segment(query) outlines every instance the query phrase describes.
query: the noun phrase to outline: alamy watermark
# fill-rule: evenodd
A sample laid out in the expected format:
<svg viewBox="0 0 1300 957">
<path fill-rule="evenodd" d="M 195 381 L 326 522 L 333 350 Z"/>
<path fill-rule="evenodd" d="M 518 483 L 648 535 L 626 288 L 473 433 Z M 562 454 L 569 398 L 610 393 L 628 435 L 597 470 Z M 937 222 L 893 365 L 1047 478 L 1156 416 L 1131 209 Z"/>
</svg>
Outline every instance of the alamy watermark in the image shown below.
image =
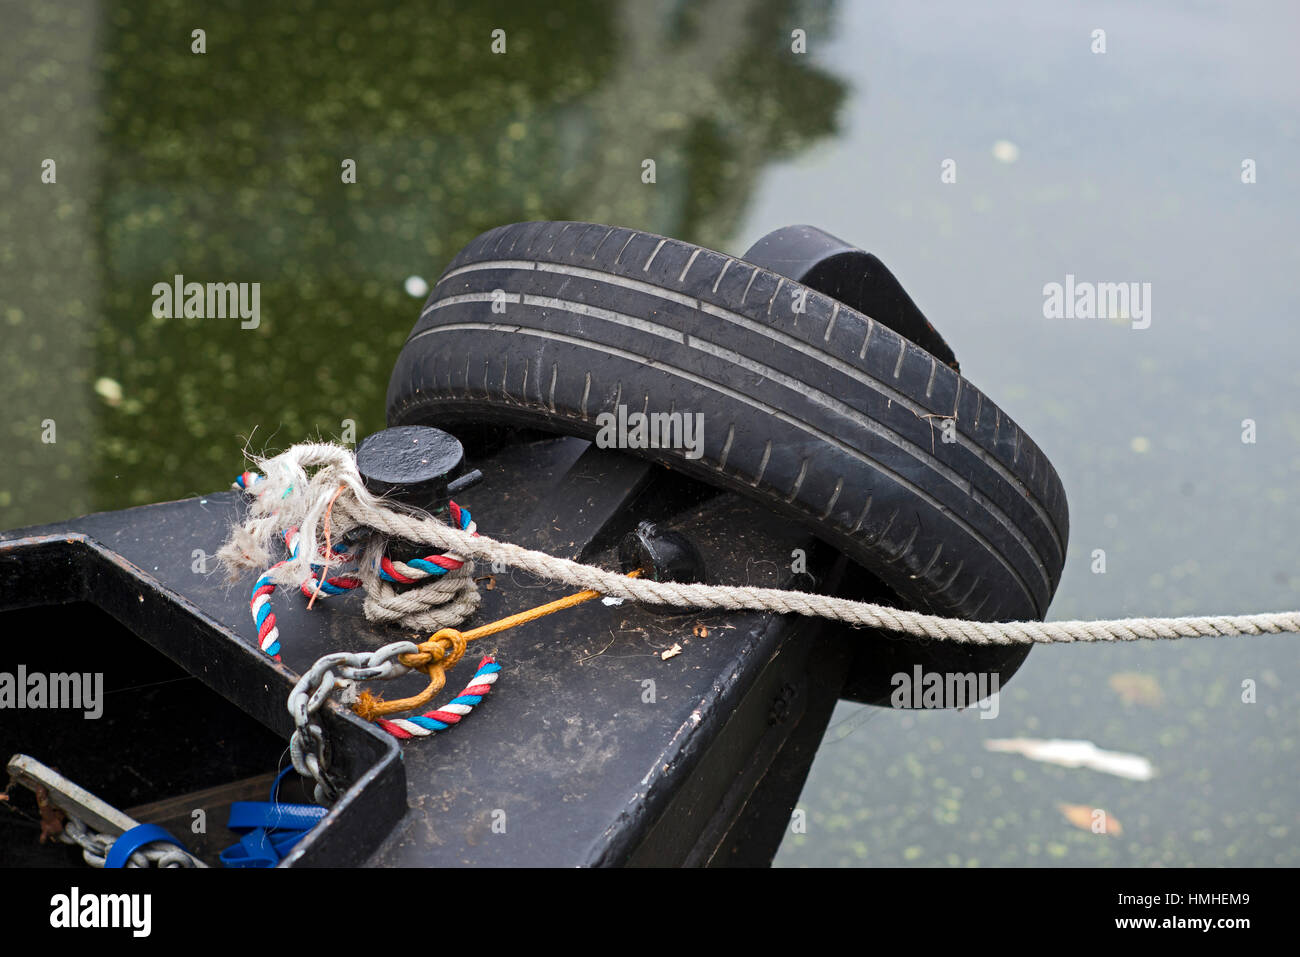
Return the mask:
<svg viewBox="0 0 1300 957">
<path fill-rule="evenodd" d="M 1049 319 L 1089 319 L 1096 318 L 1130 320 L 1132 329 L 1147 329 L 1151 323 L 1151 282 L 1104 282 L 1076 281 L 1074 274 L 1067 274 L 1064 283 L 1050 282 L 1043 286 L 1043 316 Z"/>
<path fill-rule="evenodd" d="M 242 329 L 257 329 L 260 323 L 260 282 L 211 282 L 207 283 L 185 282 L 182 274 L 176 274 L 172 283 L 160 282 L 151 287 L 154 298 L 152 313 L 157 318 L 240 318 Z"/>
<path fill-rule="evenodd" d="M 43 710 L 83 710 L 85 719 L 92 720 L 100 718 L 103 712 L 103 673 L 56 673 L 28 672 L 26 666 L 19 664 L 16 673 L 0 672 L 0 710 Z"/>
<path fill-rule="evenodd" d="M 898 709 L 978 708 L 982 719 L 997 718 L 999 711 L 1000 678 L 998 672 L 927 672 L 917 663 L 911 673 L 897 672 L 891 678 L 892 691 L 890 698 L 891 706 Z"/>
<path fill-rule="evenodd" d="M 601 449 L 685 449 L 685 458 L 692 460 L 701 458 L 703 454 L 703 414 L 678 412 L 628 413 L 626 405 L 619 405 L 616 412 L 602 412 L 595 418 L 599 430 L 594 443 Z"/>
<path fill-rule="evenodd" d="M 50 927 L 58 929 L 100 928 L 119 928 L 131 930 L 133 938 L 148 937 L 151 932 L 152 896 L 147 893 L 81 893 L 79 886 L 72 886 L 67 894 L 55 894 L 50 899 Z"/>
</svg>

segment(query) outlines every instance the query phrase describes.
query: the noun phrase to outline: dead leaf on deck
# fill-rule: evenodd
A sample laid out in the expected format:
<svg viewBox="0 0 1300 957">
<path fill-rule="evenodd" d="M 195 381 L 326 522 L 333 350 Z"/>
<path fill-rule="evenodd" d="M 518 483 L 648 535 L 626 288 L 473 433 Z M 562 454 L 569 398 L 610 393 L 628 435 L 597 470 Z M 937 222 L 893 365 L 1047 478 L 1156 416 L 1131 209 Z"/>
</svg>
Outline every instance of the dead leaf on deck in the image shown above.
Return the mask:
<svg viewBox="0 0 1300 957">
<path fill-rule="evenodd" d="M 1163 692 L 1156 678 L 1139 673 L 1124 672 L 1111 675 L 1107 682 L 1112 690 L 1116 692 L 1125 704 L 1138 704 L 1154 708 L 1160 707 L 1163 703 Z"/>
<path fill-rule="evenodd" d="M 683 649 L 679 643 L 674 643 L 674 645 L 670 648 L 661 652 L 661 659 L 665 661 L 682 653 Z"/>
<path fill-rule="evenodd" d="M 1070 824 L 1078 829 L 1100 834 L 1119 836 L 1123 833 L 1121 824 L 1116 818 L 1101 809 L 1085 805 L 1058 803 L 1058 809 Z"/>
</svg>

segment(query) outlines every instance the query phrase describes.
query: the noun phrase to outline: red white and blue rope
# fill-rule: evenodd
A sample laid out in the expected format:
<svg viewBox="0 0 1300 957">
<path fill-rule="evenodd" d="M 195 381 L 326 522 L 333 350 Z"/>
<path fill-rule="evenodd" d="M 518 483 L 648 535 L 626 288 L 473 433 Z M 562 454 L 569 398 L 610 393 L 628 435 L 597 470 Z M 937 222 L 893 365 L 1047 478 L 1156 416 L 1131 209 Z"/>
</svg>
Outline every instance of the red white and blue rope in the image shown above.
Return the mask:
<svg viewBox="0 0 1300 957">
<path fill-rule="evenodd" d="M 381 558 L 379 572 L 381 578 L 392 583 L 407 585 L 432 577 L 438 577 L 461 568 L 466 563 L 460 557 L 450 553 L 430 555 L 394 564 L 386 555 Z M 448 502 L 450 524 L 477 536 L 476 525 L 469 510 L 461 507 L 454 502 Z"/>
<path fill-rule="evenodd" d="M 485 656 L 480 662 L 476 673 L 465 688 L 447 704 L 441 708 L 419 715 L 395 719 L 377 718 L 376 723 L 389 734 L 401 740 L 408 740 L 414 737 L 426 737 L 455 726 L 479 704 L 496 683 L 501 667 L 492 656 Z"/>
<path fill-rule="evenodd" d="M 250 610 L 258 632 L 259 648 L 277 660 L 280 649 L 276 618 L 270 606 L 270 599 L 277 587 L 274 578 L 274 572 L 297 557 L 299 542 L 298 528 L 292 527 L 284 531 L 285 544 L 290 554 L 289 559 L 277 563 L 269 568 L 255 581 L 250 599 Z M 300 587 L 303 594 L 309 598 L 314 597 L 319 587 L 319 598 L 340 594 L 360 586 L 360 580 L 353 576 L 344 575 L 328 578 L 322 581 L 314 577 L 307 579 Z M 348 546 L 340 544 L 333 547 L 333 551 L 342 555 L 347 554 Z M 310 566 L 315 574 L 319 574 L 322 566 L 314 564 Z"/>
<path fill-rule="evenodd" d="M 501 667 L 491 655 L 481 660 L 474 676 L 460 694 L 439 709 L 403 718 L 376 718 L 376 723 L 385 731 L 399 740 L 430 736 L 455 726 L 480 703 L 496 683 Z M 269 602 L 277 587 L 276 571 L 299 558 L 300 530 L 292 526 L 283 530 L 283 538 L 290 557 L 269 567 L 255 581 L 250 599 L 250 611 L 257 629 L 259 648 L 278 662 L 281 648 L 276 618 Z M 441 577 L 465 568 L 466 560 L 449 552 L 394 563 L 386 554 L 380 556 L 372 573 L 379 579 L 394 586 L 413 586 L 424 580 Z M 321 549 L 320 557 L 325 564 L 310 564 L 312 576 L 300 585 L 301 593 L 310 598 L 341 594 L 366 584 L 358 576 L 346 574 L 324 578 L 323 569 L 357 560 L 349 544 L 341 543 L 332 546 L 332 555 Z M 450 524 L 476 537 L 477 531 L 471 513 L 454 502 L 448 502 Z M 265 490 L 256 487 L 265 480 L 260 473 L 245 471 L 235 479 L 235 486 L 254 495 L 262 495 Z M 293 488 L 287 488 L 283 495 L 287 497 Z"/>
<path fill-rule="evenodd" d="M 296 526 L 284 530 L 284 539 L 290 558 L 270 566 L 254 583 L 250 598 L 250 611 L 257 629 L 260 650 L 279 661 L 280 644 L 276 617 L 270 605 L 270 599 L 277 587 L 274 577 L 275 571 L 298 557 L 299 534 Z M 411 585 L 432 577 L 439 577 L 464 566 L 464 559 L 448 553 L 430 555 L 405 562 L 394 563 L 385 555 L 381 557 L 378 572 L 381 578 L 394 584 Z M 322 565 L 311 564 L 313 576 L 303 581 L 299 588 L 304 596 L 322 598 L 343 593 L 361 586 L 360 578 L 350 575 L 340 575 L 320 580 Z M 452 523 L 470 534 L 477 534 L 471 511 L 449 501 L 448 509 Z M 257 472 L 245 471 L 238 476 L 234 483 L 240 489 L 257 494 L 256 487 L 265 477 Z M 351 547 L 340 542 L 331 549 L 339 556 L 346 558 Z"/>
</svg>

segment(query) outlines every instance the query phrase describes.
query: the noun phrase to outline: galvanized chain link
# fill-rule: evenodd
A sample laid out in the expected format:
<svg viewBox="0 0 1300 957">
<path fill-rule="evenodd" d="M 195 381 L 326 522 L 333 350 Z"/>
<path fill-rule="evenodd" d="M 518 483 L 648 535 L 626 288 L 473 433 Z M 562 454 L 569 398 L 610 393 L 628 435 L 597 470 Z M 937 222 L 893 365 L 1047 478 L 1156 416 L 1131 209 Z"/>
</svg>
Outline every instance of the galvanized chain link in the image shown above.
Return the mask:
<svg viewBox="0 0 1300 957">
<path fill-rule="evenodd" d="M 108 853 L 118 838 L 94 830 L 78 818 L 68 815 L 63 830 L 58 837 L 65 843 L 74 844 L 82 848 L 84 861 L 92 867 L 104 868 Z M 140 848 L 131 855 L 126 864 L 127 868 L 207 868 L 202 861 L 180 848 L 173 845 L 154 843 Z"/>
<path fill-rule="evenodd" d="M 290 755 L 294 768 L 301 774 L 315 780 L 314 796 L 318 804 L 331 805 L 340 791 L 330 775 L 330 756 L 323 730 L 313 719 L 315 713 L 335 690 L 354 695 L 356 682 L 399 678 L 412 670 L 397 660 L 400 655 L 419 653 L 419 647 L 409 640 L 390 644 L 370 653 L 337 652 L 324 656 L 302 675 L 289 695 L 287 707 L 295 723 L 295 730 L 290 740 Z"/>
</svg>

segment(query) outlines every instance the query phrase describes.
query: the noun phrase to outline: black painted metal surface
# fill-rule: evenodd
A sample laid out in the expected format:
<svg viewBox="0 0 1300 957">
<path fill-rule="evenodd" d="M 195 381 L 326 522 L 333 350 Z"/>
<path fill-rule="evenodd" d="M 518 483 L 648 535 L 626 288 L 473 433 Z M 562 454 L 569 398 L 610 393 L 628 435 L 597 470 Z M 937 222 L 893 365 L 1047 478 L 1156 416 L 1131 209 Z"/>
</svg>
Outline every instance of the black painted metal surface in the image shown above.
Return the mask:
<svg viewBox="0 0 1300 957">
<path fill-rule="evenodd" d="M 595 601 L 476 643 L 467 657 L 494 652 L 504 669 L 490 698 L 454 731 L 402 746 L 342 709 L 330 707 L 326 726 L 351 789 L 325 822 L 294 852 L 288 863 L 403 865 L 579 865 L 767 862 L 777 846 L 848 667 L 847 645 L 818 622 L 759 614 L 664 614 L 626 604 Z M 296 674 L 329 651 L 373 649 L 409 634 L 365 622 L 357 595 L 318 602 L 310 612 L 297 592 L 283 588 L 273 598 L 281 635 L 283 665 L 258 652 L 247 602 L 252 574 L 230 586 L 211 565 L 196 573 L 195 554 L 212 555 L 244 507 L 237 493 L 222 494 L 83 518 L 58 526 L 0 535 L 0 629 L 5 609 L 82 600 L 95 604 L 286 740 L 290 729 L 285 699 Z M 570 438 L 507 445 L 481 464 L 486 479 L 468 501 L 483 533 L 528 545 L 567 543 L 561 550 L 616 568 L 616 542 L 640 517 L 682 533 L 698 546 L 713 580 L 780 587 L 834 584 L 844 563 L 809 536 L 732 495 L 717 495 Z M 559 597 L 565 590 L 499 573 L 470 626 Z M 414 692 L 421 680 L 412 675 L 381 689 L 389 697 Z M 806 552 L 809 577 L 791 574 L 792 554 Z M 452 684 L 472 674 L 472 660 L 450 675 Z"/>
<path fill-rule="evenodd" d="M 27 641 L 59 642 L 62 654 L 46 658 L 52 671 L 82 671 L 92 658 L 81 646 L 103 640 L 103 635 L 72 622 L 57 634 L 19 630 L 14 611 L 85 601 L 100 609 L 286 742 L 293 725 L 284 704 L 296 676 L 264 655 L 248 640 L 247 586 L 229 587 L 214 572 L 194 572 L 201 564 L 194 551 L 211 553 L 243 505 L 232 492 L 210 497 L 87 516 L 67 524 L 0 535 L 0 625 L 6 669 L 31 657 Z M 341 778 L 350 785 L 327 817 L 290 855 L 292 863 L 345 865 L 361 863 L 366 849 L 404 813 L 402 755 L 391 739 L 337 709 L 322 716 Z M 103 736 L 104 726 L 89 721 L 78 746 L 120 752 L 140 744 Z M 77 762 L 75 754 L 39 754 L 46 764 L 65 768 Z M 173 733 L 180 738 L 192 730 L 179 723 Z M 172 744 L 159 738 L 151 746 L 163 750 Z M 97 782 L 77 781 L 93 791 Z"/>
</svg>

